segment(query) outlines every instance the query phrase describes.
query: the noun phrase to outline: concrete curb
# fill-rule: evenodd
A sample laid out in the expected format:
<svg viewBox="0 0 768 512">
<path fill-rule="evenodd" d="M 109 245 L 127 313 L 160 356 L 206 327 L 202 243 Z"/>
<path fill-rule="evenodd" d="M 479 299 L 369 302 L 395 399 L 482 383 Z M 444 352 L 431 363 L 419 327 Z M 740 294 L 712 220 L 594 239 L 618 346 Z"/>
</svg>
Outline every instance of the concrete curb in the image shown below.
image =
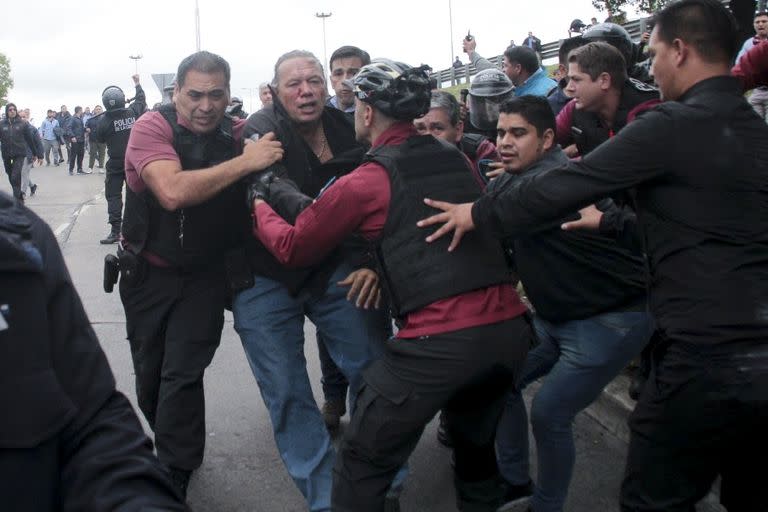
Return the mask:
<svg viewBox="0 0 768 512">
<path fill-rule="evenodd" d="M 621 374 L 605 387 L 600 397 L 587 408 L 584 412 L 608 431 L 623 442 L 628 444 L 630 436 L 627 420 L 635 405 L 635 401 L 629 397 L 628 392 L 630 380 L 627 375 Z M 710 492 L 697 506 L 697 512 L 727 512 L 720 504 L 719 494 L 720 486 L 718 478 Z"/>
</svg>

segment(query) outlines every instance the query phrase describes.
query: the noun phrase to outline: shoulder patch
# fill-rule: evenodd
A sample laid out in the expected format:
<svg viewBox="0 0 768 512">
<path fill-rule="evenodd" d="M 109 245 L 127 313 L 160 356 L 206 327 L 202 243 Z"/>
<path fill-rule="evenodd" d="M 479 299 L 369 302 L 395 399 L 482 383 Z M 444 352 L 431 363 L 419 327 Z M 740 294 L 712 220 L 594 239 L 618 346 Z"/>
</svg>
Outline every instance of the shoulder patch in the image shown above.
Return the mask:
<svg viewBox="0 0 768 512">
<path fill-rule="evenodd" d="M 628 81 L 631 86 L 636 90 L 642 92 L 658 92 L 657 88 L 634 78 L 629 78 Z"/>
</svg>

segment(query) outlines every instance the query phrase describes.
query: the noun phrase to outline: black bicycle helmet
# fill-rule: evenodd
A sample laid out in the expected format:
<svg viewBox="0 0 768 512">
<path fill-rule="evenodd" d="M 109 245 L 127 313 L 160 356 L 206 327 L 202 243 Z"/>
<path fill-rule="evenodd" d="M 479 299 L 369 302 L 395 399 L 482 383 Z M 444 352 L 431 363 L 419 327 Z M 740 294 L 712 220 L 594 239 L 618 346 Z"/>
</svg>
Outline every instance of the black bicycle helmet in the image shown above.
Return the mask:
<svg viewBox="0 0 768 512">
<path fill-rule="evenodd" d="M 591 27 L 583 32 L 582 36 L 587 43 L 601 41 L 605 42 L 617 48 L 625 59 L 627 68 L 631 68 L 635 62 L 635 49 L 630 35 L 625 28 L 620 25 L 612 23 L 603 23 Z"/>
<path fill-rule="evenodd" d="M 125 95 L 120 87 L 112 85 L 105 88 L 102 94 L 102 102 L 106 110 L 110 111 L 124 108 L 126 103 Z"/>
<path fill-rule="evenodd" d="M 422 116 L 428 112 L 430 103 L 430 90 L 428 70 L 428 66 L 422 66 L 415 68 L 403 63 L 385 59 L 374 59 L 371 63 L 361 68 L 359 72 L 352 78 L 350 86 L 358 99 L 369 104 L 388 116 L 398 120 L 411 120 Z"/>
</svg>

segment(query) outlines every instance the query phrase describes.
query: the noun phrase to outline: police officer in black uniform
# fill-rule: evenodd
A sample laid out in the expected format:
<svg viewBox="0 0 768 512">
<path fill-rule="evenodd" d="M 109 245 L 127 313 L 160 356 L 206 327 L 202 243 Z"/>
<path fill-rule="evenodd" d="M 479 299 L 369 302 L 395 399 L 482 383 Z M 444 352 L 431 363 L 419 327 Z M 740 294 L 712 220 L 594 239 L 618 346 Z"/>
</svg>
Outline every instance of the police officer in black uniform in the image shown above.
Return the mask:
<svg viewBox="0 0 768 512">
<path fill-rule="evenodd" d="M 105 192 L 108 207 L 108 222 L 111 226 L 110 233 L 99 242 L 103 244 L 111 244 L 118 241 L 122 222 L 122 191 L 125 180 L 124 161 L 126 149 L 131 129 L 136 119 L 146 111 L 146 99 L 145 94 L 139 82 L 139 75 L 135 74 L 132 78 L 135 84 L 136 92 L 133 102 L 127 107 L 125 95 L 121 88 L 113 85 L 105 88 L 102 94 L 102 101 L 106 110 L 100 117 L 95 131 L 92 135 L 95 142 L 103 142 L 107 144 L 109 158 L 106 165 Z"/>
<path fill-rule="evenodd" d="M 3 418 L 0 422 L 0 493 L 3 510 L 47 512 L 66 510 L 148 510 L 187 511 L 152 451 L 152 446 L 126 397 L 115 389 L 115 380 L 68 273 L 55 236 L 42 220 L 8 196 L 0 193 L 0 380 L 0 406 Z"/>
<path fill-rule="evenodd" d="M 239 242 L 243 228 L 237 220 L 247 221 L 243 190 L 235 184 L 249 173 L 266 168 L 282 157 L 281 146 L 270 133 L 257 142 L 243 147 L 241 133 L 245 122 L 224 115 L 229 99 L 230 65 L 218 55 L 202 51 L 186 57 L 179 66 L 173 104 L 162 106 L 158 112 L 148 112 L 136 121 L 129 138 L 125 159 L 127 186 L 120 255 L 120 294 L 126 316 L 126 325 L 136 376 L 137 399 L 140 407 L 155 435 L 158 457 L 168 467 L 174 484 L 185 494 L 191 473 L 202 464 L 206 436 L 203 376 L 220 342 L 226 297 L 224 266 L 225 252 Z"/>
</svg>

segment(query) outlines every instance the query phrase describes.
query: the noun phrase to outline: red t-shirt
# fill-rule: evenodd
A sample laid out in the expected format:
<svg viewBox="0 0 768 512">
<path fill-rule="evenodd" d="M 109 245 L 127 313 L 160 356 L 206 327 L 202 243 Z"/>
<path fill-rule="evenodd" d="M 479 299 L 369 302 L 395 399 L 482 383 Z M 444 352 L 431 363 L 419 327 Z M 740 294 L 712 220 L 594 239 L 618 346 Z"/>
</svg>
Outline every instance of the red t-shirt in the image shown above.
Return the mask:
<svg viewBox="0 0 768 512">
<path fill-rule="evenodd" d="M 293 226 L 286 222 L 265 203 L 258 205 L 254 215 L 254 233 L 280 262 L 291 267 L 308 266 L 319 261 L 354 231 L 373 241 L 381 235 L 387 217 L 391 194 L 389 178 L 386 169 L 374 162 L 369 162 L 337 180 L 320 198 L 301 213 Z M 397 338 L 411 338 L 438 334 L 503 321 L 523 314 L 526 309 L 511 284 L 501 284 L 438 301 L 407 315 Z M 398 123 L 388 129 L 374 142 L 373 146 L 401 144 L 416 133 L 410 123 Z"/>
<path fill-rule="evenodd" d="M 132 128 L 125 154 L 125 167 L 126 183 L 136 193 L 142 192 L 146 186 L 141 177 L 141 173 L 146 165 L 154 161 L 163 160 L 181 161 L 173 146 L 173 133 L 171 127 L 160 112 L 148 112 L 137 119 Z M 233 122 L 233 134 L 235 141 L 239 144 L 246 121 L 236 118 Z M 188 124 L 182 117 L 177 115 L 178 125 L 189 128 Z"/>
</svg>

